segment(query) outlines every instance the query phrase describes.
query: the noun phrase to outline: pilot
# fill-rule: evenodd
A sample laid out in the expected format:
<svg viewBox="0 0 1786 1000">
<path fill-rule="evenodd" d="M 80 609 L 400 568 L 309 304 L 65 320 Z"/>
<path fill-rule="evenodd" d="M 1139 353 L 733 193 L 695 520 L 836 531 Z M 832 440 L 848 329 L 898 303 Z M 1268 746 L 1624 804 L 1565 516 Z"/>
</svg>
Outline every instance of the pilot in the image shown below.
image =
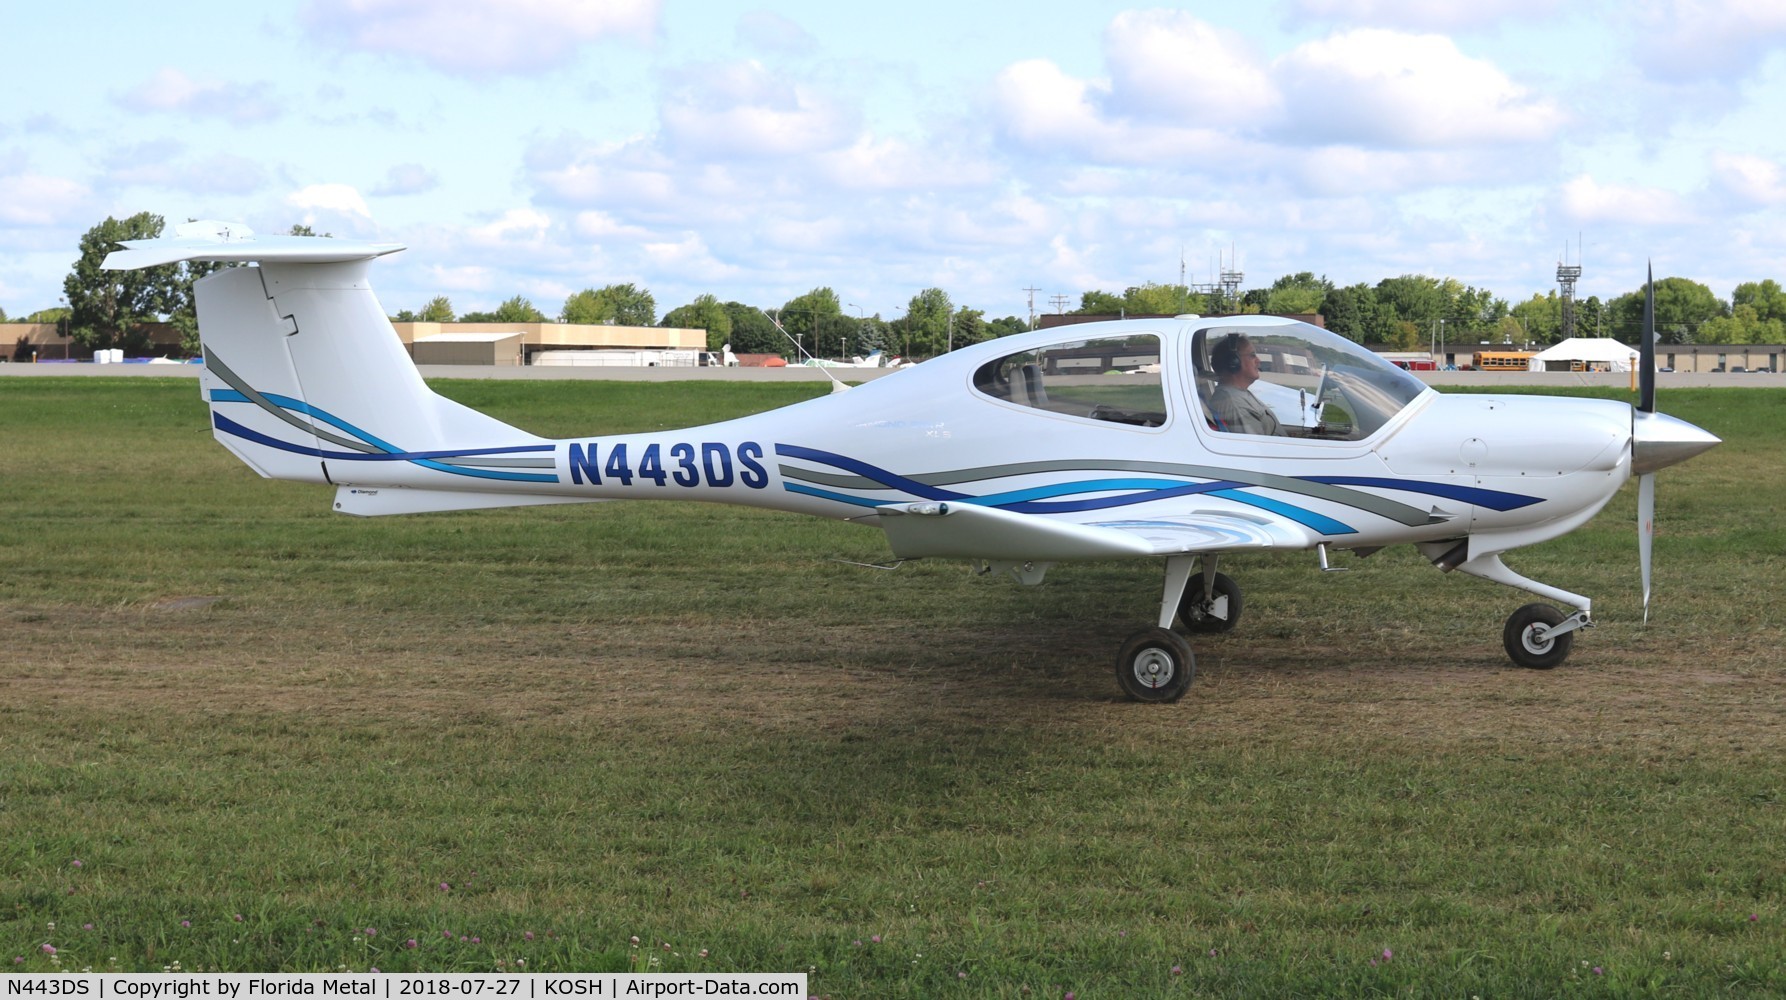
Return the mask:
<svg viewBox="0 0 1786 1000">
<path fill-rule="evenodd" d="M 1211 349 L 1211 361 L 1218 383 L 1209 400 L 1209 408 L 1220 430 L 1236 433 L 1273 435 L 1280 434 L 1280 424 L 1274 413 L 1249 391 L 1249 386 L 1259 379 L 1260 364 L 1255 348 L 1250 339 L 1238 333 L 1230 333 Z"/>
</svg>

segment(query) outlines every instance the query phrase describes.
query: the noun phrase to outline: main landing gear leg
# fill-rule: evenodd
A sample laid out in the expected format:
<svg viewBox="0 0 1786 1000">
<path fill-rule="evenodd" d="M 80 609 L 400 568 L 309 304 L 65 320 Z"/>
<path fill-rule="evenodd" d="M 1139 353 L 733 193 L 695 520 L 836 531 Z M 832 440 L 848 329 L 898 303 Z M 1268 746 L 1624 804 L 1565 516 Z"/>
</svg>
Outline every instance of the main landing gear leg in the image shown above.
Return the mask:
<svg viewBox="0 0 1786 1000">
<path fill-rule="evenodd" d="M 1488 553 L 1471 559 L 1457 566 L 1458 570 L 1568 604 L 1577 610 L 1571 615 L 1547 604 L 1535 603 L 1523 606 L 1509 617 L 1503 631 L 1504 648 L 1515 664 L 1532 669 L 1549 669 L 1562 663 L 1571 651 L 1576 632 L 1593 625 L 1591 618 L 1591 602 L 1588 598 L 1533 581 L 1510 570 L 1501 562 L 1499 553 Z"/>
</svg>

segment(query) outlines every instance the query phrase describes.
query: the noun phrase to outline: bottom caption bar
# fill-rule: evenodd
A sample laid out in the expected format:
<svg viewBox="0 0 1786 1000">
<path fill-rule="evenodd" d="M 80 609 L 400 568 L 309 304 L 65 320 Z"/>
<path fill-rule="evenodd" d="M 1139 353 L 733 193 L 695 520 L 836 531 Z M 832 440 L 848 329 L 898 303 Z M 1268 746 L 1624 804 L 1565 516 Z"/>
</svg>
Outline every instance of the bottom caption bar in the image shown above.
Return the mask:
<svg viewBox="0 0 1786 1000">
<path fill-rule="evenodd" d="M 584 1000 L 738 997 L 807 998 L 806 973 L 720 973 L 458 974 L 270 974 L 189 972 L 166 974 L 88 974 L 66 973 L 0 975 L 5 982 L 0 999 L 69 997 L 90 1000 L 262 1000 L 266 998 L 323 996 L 372 997 L 381 1000 L 435 1000 L 479 997 L 536 1000 L 559 997 Z"/>
</svg>

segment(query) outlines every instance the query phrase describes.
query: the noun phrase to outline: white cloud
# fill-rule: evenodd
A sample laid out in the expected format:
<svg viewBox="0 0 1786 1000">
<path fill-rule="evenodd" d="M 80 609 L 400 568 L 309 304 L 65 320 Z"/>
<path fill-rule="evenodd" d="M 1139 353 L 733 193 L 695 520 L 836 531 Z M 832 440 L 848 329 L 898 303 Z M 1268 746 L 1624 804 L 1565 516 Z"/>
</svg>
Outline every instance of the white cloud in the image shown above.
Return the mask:
<svg viewBox="0 0 1786 1000">
<path fill-rule="evenodd" d="M 1652 0 L 1635 8 L 1639 64 L 1653 77 L 1676 84 L 1704 80 L 1734 80 L 1748 74 L 1786 41 L 1786 6 L 1774 0 Z"/>
<path fill-rule="evenodd" d="M 772 72 L 756 61 L 693 66 L 675 74 L 671 92 L 659 110 L 665 147 L 690 155 L 710 159 L 801 155 L 848 145 L 856 136 L 859 115 L 825 94 Z"/>
<path fill-rule="evenodd" d="M 464 232 L 469 242 L 474 245 L 487 246 L 497 246 L 521 243 L 525 244 L 542 242 L 553 225 L 552 219 L 541 211 L 531 208 L 510 209 L 496 219 L 483 225 L 472 227 Z"/>
<path fill-rule="evenodd" d="M 30 227 L 68 225 L 82 212 L 87 210 L 91 193 L 85 185 L 67 178 L 33 173 L 0 174 L 0 223 Z"/>
<path fill-rule="evenodd" d="M 397 196 L 419 194 L 434 190 L 439 184 L 439 177 L 432 169 L 420 164 L 406 163 L 392 166 L 387 172 L 384 180 L 371 191 L 376 196 Z"/>
<path fill-rule="evenodd" d="M 1105 33 L 1105 57 L 1112 74 L 1109 102 L 1114 109 L 1132 116 L 1159 116 L 1174 124 L 1250 129 L 1275 116 L 1282 100 L 1248 41 L 1234 32 L 1218 29 L 1182 11 L 1150 10 L 1118 13 Z"/>
<path fill-rule="evenodd" d="M 156 141 L 132 146 L 108 157 L 106 181 L 110 185 L 135 185 L 210 196 L 252 194 L 266 188 L 270 180 L 267 168 L 258 161 L 225 151 L 191 158 L 178 142 Z"/>
<path fill-rule="evenodd" d="M 310 184 L 285 197 L 285 205 L 299 211 L 301 224 L 312 227 L 315 231 L 357 235 L 370 234 L 373 230 L 370 210 L 357 190 L 349 185 L 337 183 Z"/>
<path fill-rule="evenodd" d="M 311 0 L 300 15 L 311 34 L 345 48 L 415 57 L 445 73 L 479 76 L 503 73 L 527 74 L 567 63 L 581 45 L 617 36 L 648 38 L 658 30 L 659 0 L 342 0 Z"/>
<path fill-rule="evenodd" d="M 1451 30 L 1482 26 L 1513 19 L 1532 20 L 1550 15 L 1562 6 L 1563 0 L 1457 0 L 1448 3 L 1431 0 L 1297 0 L 1287 11 L 1286 23 L 1294 25 L 1313 19 L 1352 25 L 1367 25 L 1430 30 Z"/>
<path fill-rule="evenodd" d="M 796 22 L 769 10 L 756 10 L 744 14 L 739 20 L 735 34 L 739 44 L 750 48 L 787 55 L 808 55 L 818 48 L 817 40 Z"/>
<path fill-rule="evenodd" d="M 1557 195 L 1557 203 L 1563 214 L 1574 223 L 1645 226 L 1683 224 L 1696 220 L 1680 195 L 1662 188 L 1600 183 L 1585 173 L 1565 183 Z"/>
<path fill-rule="evenodd" d="M 1566 120 L 1556 103 L 1515 84 L 1492 63 L 1463 55 L 1449 38 L 1433 34 L 1415 35 L 1376 29 L 1346 32 L 1300 46 L 1279 60 L 1274 73 L 1285 95 L 1288 116 L 1284 128 L 1285 141 L 1347 144 L 1397 149 L 1450 148 L 1506 143 L 1533 143 L 1552 137 Z"/>
<path fill-rule="evenodd" d="M 126 109 L 141 112 L 175 113 L 220 118 L 238 125 L 274 120 L 284 111 L 266 83 L 196 81 L 178 68 L 166 67 L 116 99 Z"/>
<path fill-rule="evenodd" d="M 1740 202 L 1752 207 L 1770 206 L 1786 203 L 1786 173 L 1779 162 L 1752 155 L 1721 153 L 1712 156 L 1712 175 L 1717 187 Z"/>
<path fill-rule="evenodd" d="M 1015 138 L 1030 146 L 1068 145 L 1080 148 L 1098 148 L 1110 145 L 1117 131 L 1103 120 L 1100 105 L 1109 93 L 1109 85 L 1074 78 L 1049 59 L 1028 59 L 1012 64 L 999 73 L 993 83 L 993 101 L 1005 130 Z"/>
<path fill-rule="evenodd" d="M 637 242 L 649 238 L 651 234 L 646 228 L 620 223 L 610 213 L 590 210 L 577 213 L 572 222 L 572 232 L 578 237 L 600 241 L 611 239 Z"/>
</svg>

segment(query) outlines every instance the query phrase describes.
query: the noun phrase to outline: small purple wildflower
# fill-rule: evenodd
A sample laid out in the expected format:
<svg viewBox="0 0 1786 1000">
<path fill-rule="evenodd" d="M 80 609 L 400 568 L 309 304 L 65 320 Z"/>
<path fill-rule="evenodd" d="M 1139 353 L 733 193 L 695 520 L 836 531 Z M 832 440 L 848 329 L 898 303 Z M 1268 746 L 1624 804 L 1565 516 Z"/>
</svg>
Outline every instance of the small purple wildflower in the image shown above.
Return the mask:
<svg viewBox="0 0 1786 1000">
<path fill-rule="evenodd" d="M 23 956 L 16 956 L 14 960 L 14 964 L 21 964 L 25 961 Z"/>
<path fill-rule="evenodd" d="M 454 936 L 451 931 L 443 930 L 442 933 L 445 938 L 449 940 L 452 940 Z"/>
<path fill-rule="evenodd" d="M 1593 968 L 1593 972 L 1596 976 L 1600 976 L 1604 975 L 1604 971 L 1602 967 L 1596 966 Z"/>
<path fill-rule="evenodd" d="M 1389 948 L 1385 948 L 1382 953 L 1382 961 L 1387 962 L 1393 958 L 1393 953 Z"/>
<path fill-rule="evenodd" d="M 450 891 L 451 887 L 449 883 L 445 882 L 438 883 L 440 891 Z"/>
<path fill-rule="evenodd" d="M 1750 922 L 1755 922 L 1759 920 L 1759 914 L 1751 913 L 1748 918 Z"/>
<path fill-rule="evenodd" d="M 232 915 L 235 922 L 244 922 L 244 917 L 241 913 L 236 913 Z"/>
<path fill-rule="evenodd" d="M 420 946 L 416 939 L 412 938 L 406 941 L 405 947 L 408 949 L 414 949 Z"/>
<path fill-rule="evenodd" d="M 873 943 L 878 944 L 882 942 L 882 936 L 877 934 L 871 936 L 870 941 Z"/>
<path fill-rule="evenodd" d="M 53 955 L 57 954 L 57 950 L 51 943 L 44 943 L 41 947 L 41 951 L 45 954 L 54 956 Z"/>
<path fill-rule="evenodd" d="M 189 928 L 192 926 L 190 920 L 180 920 L 180 926 L 184 928 Z"/>
<path fill-rule="evenodd" d="M 1183 968 L 1179 965 L 1172 966 L 1170 971 L 1173 976 L 1178 976 L 1183 974 Z"/>
<path fill-rule="evenodd" d="M 364 930 L 365 936 L 369 938 L 376 937 L 378 932 L 375 928 L 369 927 Z"/>
<path fill-rule="evenodd" d="M 77 869 L 83 867 L 83 862 L 79 859 L 73 859 L 71 862 L 71 866 Z"/>
<path fill-rule="evenodd" d="M 528 931 L 524 933 L 524 940 L 531 941 L 535 939 L 534 932 Z"/>
</svg>

